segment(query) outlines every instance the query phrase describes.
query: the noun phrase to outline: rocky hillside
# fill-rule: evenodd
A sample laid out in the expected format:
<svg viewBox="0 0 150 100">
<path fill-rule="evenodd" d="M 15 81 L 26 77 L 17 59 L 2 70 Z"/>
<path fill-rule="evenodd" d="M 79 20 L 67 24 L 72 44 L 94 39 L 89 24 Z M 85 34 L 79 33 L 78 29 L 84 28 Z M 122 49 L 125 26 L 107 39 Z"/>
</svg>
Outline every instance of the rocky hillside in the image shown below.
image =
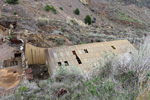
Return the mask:
<svg viewBox="0 0 150 100">
<path fill-rule="evenodd" d="M 31 18 L 35 19 L 39 17 L 45 17 L 51 19 L 62 20 L 66 20 L 67 17 L 78 18 L 76 19 L 83 20 L 86 15 L 91 15 L 96 16 L 96 14 L 95 14 L 86 7 L 78 0 L 62 0 L 64 1 L 56 0 L 47 0 L 43 1 L 39 0 L 19 0 L 19 4 L 15 5 L 10 5 L 5 3 L 4 4 L 5 0 L 1 0 L 0 3 L 1 7 L 0 7 L 2 14 L 6 14 L 13 15 L 15 11 L 16 13 L 16 15 L 26 18 Z M 57 14 L 54 14 L 51 10 L 50 12 L 46 12 L 45 9 L 46 5 L 54 6 L 54 7 L 57 11 L 56 10 Z M 74 10 L 77 8 L 79 8 L 80 12 L 80 16 L 74 14 Z M 60 9 L 61 8 L 63 9 Z"/>
<path fill-rule="evenodd" d="M 148 6 L 138 6 L 137 1 L 133 2 L 128 1 L 118 0 L 62 0 L 64 1 L 56 0 L 47 0 L 43 1 L 39 0 L 18 0 L 18 4 L 12 5 L 5 2 L 8 0 L 0 0 L 0 9 L 2 18 L 0 20 L 0 25 L 5 26 L 4 23 L 15 21 L 17 21 L 18 25 L 18 31 L 28 30 L 32 33 L 39 33 L 43 35 L 45 33 L 52 36 L 50 37 L 58 37 L 58 40 L 64 41 L 69 41 L 61 44 L 62 45 L 74 44 L 87 43 L 91 41 L 99 42 L 104 41 L 120 39 L 128 39 L 132 43 L 138 44 L 142 42 L 145 36 L 149 35 L 150 10 Z M 88 26 L 84 24 L 85 15 L 89 15 L 91 17 L 93 24 Z M 46 39 L 52 44 L 54 44 L 54 46 L 58 46 L 57 39 L 53 40 L 54 39 Z M 78 8 L 80 14 L 75 14 L 74 12 Z M 50 9 L 47 11 L 47 7 Z M 62 39 L 63 36 L 63 40 Z"/>
<path fill-rule="evenodd" d="M 150 21 L 149 12 L 148 1 L 145 0 L 140 2 L 139 0 L 138 1 L 134 0 L 130 1 L 131 0 L 62 0 L 64 1 L 56 0 L 47 0 L 43 1 L 39 0 L 19 0 L 19 4 L 15 5 L 10 5 L 5 3 L 6 0 L 2 0 L 0 1 L 0 5 L 1 13 L 3 14 L 12 15 L 16 15 L 25 18 L 33 19 L 34 20 L 40 17 L 45 17 L 50 19 L 63 20 L 67 20 L 68 17 L 74 18 L 84 21 L 84 19 L 86 15 L 90 15 L 92 18 L 96 18 L 97 19 L 96 22 L 101 25 L 102 23 L 106 23 L 108 19 L 109 24 L 110 23 L 119 23 L 119 26 L 123 24 L 124 25 L 142 29 L 147 29 Z M 52 6 L 56 9 L 56 13 L 58 14 L 54 14 L 53 11 L 48 12 L 46 11 L 45 10 L 46 5 L 48 5 Z M 80 11 L 80 15 L 78 15 L 74 14 L 74 11 L 77 7 Z M 143 6 L 138 6 L 140 4 Z M 116 26 L 116 25 L 117 24 L 113 25 Z M 82 2 L 84 1 L 85 3 Z"/>
<path fill-rule="evenodd" d="M 128 26 L 132 26 L 136 28 L 140 28 L 145 29 L 149 27 L 150 18 L 149 14 L 150 16 L 149 10 L 148 3 L 146 3 L 146 0 L 143 1 L 143 0 L 141 2 L 138 0 L 139 1 L 134 0 L 130 1 L 132 0 L 110 0 L 112 1 L 108 0 L 88 0 L 89 2 L 89 6 L 93 11 L 97 13 L 101 16 L 103 16 L 107 19 L 111 21 L 113 21 L 113 23 L 118 23 L 122 25 L 122 24 Z M 141 5 L 143 6 L 138 6 Z"/>
</svg>

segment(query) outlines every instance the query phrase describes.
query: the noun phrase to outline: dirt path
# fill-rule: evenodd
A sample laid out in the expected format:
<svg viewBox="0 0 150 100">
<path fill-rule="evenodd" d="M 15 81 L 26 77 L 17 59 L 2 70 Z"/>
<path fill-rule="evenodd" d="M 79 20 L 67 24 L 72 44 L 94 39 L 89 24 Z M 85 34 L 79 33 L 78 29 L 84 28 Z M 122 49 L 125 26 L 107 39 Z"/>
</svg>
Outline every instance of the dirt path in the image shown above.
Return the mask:
<svg viewBox="0 0 150 100">
<path fill-rule="evenodd" d="M 20 66 L 14 66 L 12 67 L 11 67 L 3 69 L 0 70 L 0 88 L 6 89 L 7 90 L 12 88 L 18 85 L 22 78 L 23 71 L 22 70 Z"/>
</svg>

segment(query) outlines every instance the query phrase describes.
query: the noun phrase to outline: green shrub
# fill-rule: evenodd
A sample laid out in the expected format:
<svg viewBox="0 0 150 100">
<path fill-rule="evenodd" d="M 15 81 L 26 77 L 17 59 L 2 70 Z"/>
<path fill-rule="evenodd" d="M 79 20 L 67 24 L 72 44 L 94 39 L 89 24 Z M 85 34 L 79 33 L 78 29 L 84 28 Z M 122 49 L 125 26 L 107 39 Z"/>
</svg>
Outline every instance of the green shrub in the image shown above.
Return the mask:
<svg viewBox="0 0 150 100">
<path fill-rule="evenodd" d="M 103 42 L 103 40 L 99 39 L 94 40 L 97 42 Z"/>
<path fill-rule="evenodd" d="M 49 12 L 50 10 L 53 11 L 54 14 L 57 14 L 57 12 L 55 8 L 53 7 L 55 6 L 51 6 L 47 5 L 45 8 L 45 11 Z"/>
<path fill-rule="evenodd" d="M 55 6 L 51 6 L 50 9 L 51 10 L 52 10 L 54 14 L 57 14 L 57 12 L 55 8 L 53 7 Z"/>
<path fill-rule="evenodd" d="M 57 45 L 63 45 L 65 41 L 64 39 L 60 38 L 56 38 L 56 41 Z"/>
<path fill-rule="evenodd" d="M 74 11 L 74 12 L 76 15 L 80 15 L 80 12 L 78 8 L 77 7 Z"/>
<path fill-rule="evenodd" d="M 18 0 L 6 0 L 5 3 L 12 4 L 14 5 L 19 3 Z"/>
<path fill-rule="evenodd" d="M 24 86 L 22 86 L 18 88 L 18 92 L 23 93 L 23 92 L 27 92 L 28 90 L 29 89 Z"/>
<path fill-rule="evenodd" d="M 102 24 L 101 28 L 105 28 L 104 24 L 103 26 Z"/>
<path fill-rule="evenodd" d="M 92 21 L 91 17 L 88 15 L 87 15 L 84 20 L 85 22 L 85 24 L 91 25 L 91 21 Z"/>
<path fill-rule="evenodd" d="M 45 11 L 49 12 L 51 7 L 48 5 L 45 6 Z"/>
<path fill-rule="evenodd" d="M 63 10 L 62 6 L 61 8 L 60 6 L 60 10 Z"/>
<path fill-rule="evenodd" d="M 61 28 L 61 31 L 64 32 L 66 30 L 63 28 Z"/>
<path fill-rule="evenodd" d="M 109 98 L 109 100 L 112 100 L 113 98 L 113 96 L 116 92 L 114 88 L 115 87 L 115 83 L 108 80 L 109 81 L 104 81 L 104 79 L 103 77 L 100 81 L 99 79 L 100 78 L 96 76 L 94 77 L 89 80 L 88 79 L 87 86 L 87 91 L 88 89 L 87 93 L 89 94 L 93 94 L 92 95 L 98 98 L 103 98 L 105 95 L 105 98 Z"/>
<path fill-rule="evenodd" d="M 15 15 L 17 15 L 17 12 L 12 13 Z"/>
</svg>

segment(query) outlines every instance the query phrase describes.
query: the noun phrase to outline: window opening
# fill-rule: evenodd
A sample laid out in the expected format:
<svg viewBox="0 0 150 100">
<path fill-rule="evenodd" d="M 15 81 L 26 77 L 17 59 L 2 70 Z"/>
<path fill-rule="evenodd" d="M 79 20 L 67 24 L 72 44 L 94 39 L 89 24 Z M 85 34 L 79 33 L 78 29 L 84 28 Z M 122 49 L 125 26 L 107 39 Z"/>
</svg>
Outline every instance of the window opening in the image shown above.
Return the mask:
<svg viewBox="0 0 150 100">
<path fill-rule="evenodd" d="M 13 73 L 17 73 L 17 71 L 13 71 Z"/>
<path fill-rule="evenodd" d="M 76 58 L 78 62 L 78 64 L 82 64 L 82 63 L 79 57 L 77 55 Z"/>
<path fill-rule="evenodd" d="M 61 62 L 58 62 L 58 66 L 61 66 L 62 65 Z"/>
<path fill-rule="evenodd" d="M 115 50 L 116 48 L 114 46 L 110 46 Z"/>
<path fill-rule="evenodd" d="M 73 55 L 76 55 L 76 52 L 74 51 L 72 51 Z"/>
<path fill-rule="evenodd" d="M 15 53 L 14 57 L 15 55 L 15 59 L 17 57 L 21 57 L 21 53 Z"/>
<path fill-rule="evenodd" d="M 76 61 L 77 59 L 78 64 L 82 64 L 81 60 L 80 59 L 77 55 L 75 51 L 72 51 L 73 55 L 77 56 L 76 57 Z"/>
<path fill-rule="evenodd" d="M 69 65 L 68 61 L 64 61 L 65 65 L 65 66 L 69 66 Z"/>
<path fill-rule="evenodd" d="M 12 61 L 11 63 L 11 67 L 12 66 L 18 65 L 18 62 L 16 61 Z"/>
<path fill-rule="evenodd" d="M 83 52 L 88 53 L 88 50 L 86 49 L 83 50 L 85 51 Z"/>
</svg>

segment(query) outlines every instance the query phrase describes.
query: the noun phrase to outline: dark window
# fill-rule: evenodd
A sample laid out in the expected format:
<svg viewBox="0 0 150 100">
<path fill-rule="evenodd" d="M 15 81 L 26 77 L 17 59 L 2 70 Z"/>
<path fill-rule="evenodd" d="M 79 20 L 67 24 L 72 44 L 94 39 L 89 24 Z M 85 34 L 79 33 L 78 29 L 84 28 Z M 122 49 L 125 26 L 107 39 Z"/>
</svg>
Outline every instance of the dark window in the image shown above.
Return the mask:
<svg viewBox="0 0 150 100">
<path fill-rule="evenodd" d="M 116 48 L 114 46 L 110 46 L 115 50 Z"/>
<path fill-rule="evenodd" d="M 21 57 L 21 53 L 15 53 L 15 57 Z"/>
<path fill-rule="evenodd" d="M 76 57 L 78 64 L 82 64 L 82 63 L 79 57 L 77 55 Z"/>
<path fill-rule="evenodd" d="M 69 65 L 68 61 L 64 61 L 65 65 L 65 66 L 69 66 Z"/>
<path fill-rule="evenodd" d="M 83 64 L 82 63 L 80 59 L 77 55 L 75 51 L 72 51 L 73 55 L 77 56 L 76 57 L 76 59 L 79 64 Z"/>
<path fill-rule="evenodd" d="M 76 52 L 74 51 L 72 51 L 73 55 L 76 55 Z"/>
<path fill-rule="evenodd" d="M 61 62 L 58 62 L 58 66 L 61 66 L 62 65 Z"/>
<path fill-rule="evenodd" d="M 12 72 L 15 73 L 17 73 L 17 71 Z"/>
<path fill-rule="evenodd" d="M 88 53 L 88 50 L 86 49 L 83 50 L 85 51 L 83 52 Z"/>
</svg>

